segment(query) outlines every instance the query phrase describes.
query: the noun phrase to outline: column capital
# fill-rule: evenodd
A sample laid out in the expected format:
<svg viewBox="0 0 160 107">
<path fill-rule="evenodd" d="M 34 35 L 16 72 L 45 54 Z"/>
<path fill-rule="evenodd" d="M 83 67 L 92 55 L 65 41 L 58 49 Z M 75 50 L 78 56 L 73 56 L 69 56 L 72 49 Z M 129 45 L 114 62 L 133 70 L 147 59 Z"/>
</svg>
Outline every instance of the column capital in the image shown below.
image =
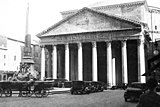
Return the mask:
<svg viewBox="0 0 160 107">
<path fill-rule="evenodd" d="M 142 44 L 144 44 L 144 40 L 138 39 L 137 41 L 137 45 L 140 46 Z"/>
<path fill-rule="evenodd" d="M 123 48 L 124 47 L 126 43 L 127 40 L 121 40 L 121 44 Z"/>
<path fill-rule="evenodd" d="M 77 42 L 78 50 L 81 46 L 82 48 L 82 43 L 80 41 L 78 44 Z"/>
<path fill-rule="evenodd" d="M 113 41 L 106 41 L 108 40 L 104 41 L 107 43 L 111 43 Z"/>
<path fill-rule="evenodd" d="M 93 41 L 92 44 L 92 48 L 96 48 L 96 41 Z"/>
<path fill-rule="evenodd" d="M 68 49 L 68 45 L 70 44 L 66 43 L 65 46 L 65 50 Z"/>
<path fill-rule="evenodd" d="M 107 45 L 107 47 L 111 46 L 111 42 L 113 41 L 105 41 Z"/>
<path fill-rule="evenodd" d="M 52 44 L 52 46 L 57 46 L 57 44 Z"/>
<path fill-rule="evenodd" d="M 52 45 L 52 49 L 54 49 L 52 51 L 56 50 L 57 45 Z"/>
<path fill-rule="evenodd" d="M 45 48 L 45 45 L 40 45 L 41 48 Z"/>
</svg>

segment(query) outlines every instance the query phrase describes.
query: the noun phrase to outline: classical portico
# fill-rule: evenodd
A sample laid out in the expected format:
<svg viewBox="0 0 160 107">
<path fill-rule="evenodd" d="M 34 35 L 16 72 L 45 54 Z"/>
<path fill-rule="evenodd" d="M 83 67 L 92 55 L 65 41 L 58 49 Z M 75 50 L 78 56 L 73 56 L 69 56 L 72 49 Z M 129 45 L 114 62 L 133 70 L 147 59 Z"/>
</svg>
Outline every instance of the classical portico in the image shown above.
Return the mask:
<svg viewBox="0 0 160 107">
<path fill-rule="evenodd" d="M 41 80 L 45 77 L 55 78 L 65 78 L 68 80 L 73 80 L 96 81 L 102 81 L 106 83 L 110 86 L 117 84 L 123 83 L 127 83 L 135 81 L 145 82 L 145 78 L 141 76 L 145 71 L 145 53 L 144 48 L 145 50 L 144 44 L 145 46 L 143 31 L 142 29 L 145 28 L 145 24 L 135 21 L 131 20 L 127 20 L 126 18 L 116 16 L 102 13 L 96 11 L 88 8 L 83 8 L 75 14 L 71 16 L 64 19 L 58 23 L 46 30 L 39 34 L 38 36 L 41 40 L 42 49 L 41 58 Z"/>
</svg>

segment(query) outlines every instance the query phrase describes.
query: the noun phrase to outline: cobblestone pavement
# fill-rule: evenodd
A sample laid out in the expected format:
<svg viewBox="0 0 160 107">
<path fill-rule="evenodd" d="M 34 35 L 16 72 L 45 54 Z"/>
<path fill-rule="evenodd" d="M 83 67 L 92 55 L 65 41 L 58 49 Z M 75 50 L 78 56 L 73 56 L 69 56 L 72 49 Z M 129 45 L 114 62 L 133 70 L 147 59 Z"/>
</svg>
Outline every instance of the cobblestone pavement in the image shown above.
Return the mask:
<svg viewBox="0 0 160 107">
<path fill-rule="evenodd" d="M 92 93 L 88 95 L 89 94 L 79 95 L 72 95 L 68 92 L 62 93 L 63 92 L 59 93 L 53 92 L 54 93 L 48 96 L 49 97 L 41 98 L 36 98 L 35 96 L 29 97 L 17 97 L 17 95 L 13 95 L 12 97 L 4 97 L 0 98 L 0 107 L 135 107 L 137 103 L 135 102 L 125 102 L 123 97 L 124 91 L 125 90 L 105 90 L 104 92 Z"/>
</svg>

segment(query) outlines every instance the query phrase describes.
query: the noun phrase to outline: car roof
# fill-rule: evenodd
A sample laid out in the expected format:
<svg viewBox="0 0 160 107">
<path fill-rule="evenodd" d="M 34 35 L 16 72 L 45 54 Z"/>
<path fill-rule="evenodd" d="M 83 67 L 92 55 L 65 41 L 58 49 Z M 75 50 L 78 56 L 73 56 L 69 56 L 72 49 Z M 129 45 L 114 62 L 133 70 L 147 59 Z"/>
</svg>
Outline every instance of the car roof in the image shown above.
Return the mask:
<svg viewBox="0 0 160 107">
<path fill-rule="evenodd" d="M 144 84 L 146 83 L 137 82 L 133 82 L 130 84 Z"/>
</svg>

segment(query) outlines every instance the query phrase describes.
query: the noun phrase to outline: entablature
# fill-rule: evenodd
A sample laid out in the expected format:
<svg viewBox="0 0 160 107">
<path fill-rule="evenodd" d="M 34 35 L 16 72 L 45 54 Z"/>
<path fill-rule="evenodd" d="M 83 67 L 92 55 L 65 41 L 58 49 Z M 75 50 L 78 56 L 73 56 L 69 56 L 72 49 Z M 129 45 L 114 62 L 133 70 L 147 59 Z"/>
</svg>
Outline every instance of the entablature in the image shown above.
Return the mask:
<svg viewBox="0 0 160 107">
<path fill-rule="evenodd" d="M 140 29 L 138 30 L 134 30 L 120 31 L 116 31 L 112 32 L 114 31 L 106 32 L 96 32 L 80 33 L 75 34 L 59 35 L 49 36 L 41 38 L 41 44 L 44 45 L 62 44 L 71 43 L 88 42 L 97 41 L 97 42 L 106 41 L 110 41 L 125 40 L 140 39 L 141 30 Z"/>
</svg>

